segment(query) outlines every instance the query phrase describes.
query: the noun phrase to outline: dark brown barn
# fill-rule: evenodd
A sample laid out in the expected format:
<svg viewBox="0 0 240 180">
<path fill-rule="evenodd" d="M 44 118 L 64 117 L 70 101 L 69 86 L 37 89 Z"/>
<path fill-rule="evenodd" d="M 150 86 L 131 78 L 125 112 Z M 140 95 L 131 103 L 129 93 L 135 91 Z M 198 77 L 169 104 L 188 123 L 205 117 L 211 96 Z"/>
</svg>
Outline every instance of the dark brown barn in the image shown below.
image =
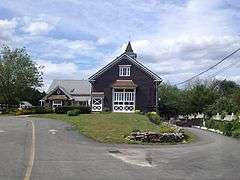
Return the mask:
<svg viewBox="0 0 240 180">
<path fill-rule="evenodd" d="M 157 104 L 157 85 L 161 82 L 161 78 L 150 70 L 137 61 L 137 55 L 133 51 L 130 42 L 129 42 L 125 51 L 125 52 L 118 57 L 89 78 L 89 80 L 92 85 L 92 98 L 91 103 L 92 107 L 92 111 L 110 110 L 114 112 L 134 112 L 135 110 L 139 110 L 144 112 L 155 111 Z"/>
</svg>

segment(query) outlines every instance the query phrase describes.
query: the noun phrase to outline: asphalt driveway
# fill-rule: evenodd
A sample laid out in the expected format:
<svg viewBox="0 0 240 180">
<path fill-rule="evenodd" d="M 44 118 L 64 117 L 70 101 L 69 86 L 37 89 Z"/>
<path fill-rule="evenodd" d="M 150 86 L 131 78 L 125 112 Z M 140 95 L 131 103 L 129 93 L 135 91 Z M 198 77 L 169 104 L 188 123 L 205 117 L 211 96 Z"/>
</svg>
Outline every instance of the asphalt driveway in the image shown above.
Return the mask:
<svg viewBox="0 0 240 180">
<path fill-rule="evenodd" d="M 19 117 L 14 117 L 0 116 L 0 179 L 26 179 L 26 172 L 29 168 L 32 140 L 32 127 L 30 121 L 34 122 L 35 132 L 35 153 L 33 166 L 31 170 L 31 174 L 30 179 L 53 180 L 57 179 L 76 180 L 94 179 L 111 180 L 120 180 L 135 179 L 133 180 L 149 179 L 153 180 L 162 179 L 240 179 L 240 141 L 213 133 L 191 128 L 191 131 L 198 135 L 199 139 L 198 143 L 179 145 L 146 146 L 132 145 L 118 145 L 100 144 L 72 130 L 70 126 L 60 121 L 43 119 Z"/>
</svg>

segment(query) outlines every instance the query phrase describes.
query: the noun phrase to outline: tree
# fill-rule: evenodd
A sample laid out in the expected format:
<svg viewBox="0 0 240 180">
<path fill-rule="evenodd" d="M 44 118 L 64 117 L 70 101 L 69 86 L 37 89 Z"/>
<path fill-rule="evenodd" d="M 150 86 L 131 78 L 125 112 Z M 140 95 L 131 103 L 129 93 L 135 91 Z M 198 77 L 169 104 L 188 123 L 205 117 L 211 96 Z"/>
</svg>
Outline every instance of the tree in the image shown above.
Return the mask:
<svg viewBox="0 0 240 180">
<path fill-rule="evenodd" d="M 237 107 L 234 104 L 231 99 L 228 98 L 223 96 L 223 97 L 218 98 L 215 102 L 214 104 L 210 105 L 207 109 L 208 114 L 209 116 L 216 115 L 218 113 L 222 114 L 225 113 L 229 114 L 234 113 L 237 111 Z"/>
<path fill-rule="evenodd" d="M 229 96 L 237 90 L 240 90 L 240 88 L 238 84 L 236 82 L 227 80 L 226 79 L 224 80 L 217 80 L 212 83 L 212 87 L 216 89 L 220 96 L 224 96 L 228 97 Z"/>
<path fill-rule="evenodd" d="M 240 109 L 240 90 L 238 89 L 234 90 L 234 92 L 229 96 L 231 97 L 229 97 L 231 101 L 237 109 Z"/>
<path fill-rule="evenodd" d="M 0 62 L 0 92 L 1 99 L 7 104 L 14 104 L 18 103 L 21 98 L 22 100 L 22 98 L 26 92 L 27 89 L 32 88 L 40 87 L 42 84 L 42 76 L 41 67 L 39 67 L 31 60 L 30 55 L 26 52 L 25 48 L 20 48 L 12 49 L 8 46 L 4 45 L 0 51 L 1 51 Z"/>
<path fill-rule="evenodd" d="M 40 104 L 39 100 L 41 100 L 46 94 L 45 92 L 41 92 L 37 89 L 33 88 L 26 88 L 24 94 L 23 92 L 23 96 L 18 100 L 21 101 L 26 101 L 30 102 L 33 106 L 38 106 Z"/>
<path fill-rule="evenodd" d="M 159 104 L 159 113 L 167 118 L 181 114 L 182 108 L 183 107 L 181 103 L 182 99 L 181 100 L 182 95 L 181 94 L 182 92 L 176 86 L 172 86 L 168 84 L 161 84 L 159 87 L 159 99 L 160 97 Z"/>
<path fill-rule="evenodd" d="M 197 84 L 193 84 L 190 88 L 187 89 L 185 93 L 186 97 L 186 101 L 185 103 L 188 108 L 188 114 L 200 112 L 201 113 L 203 113 L 208 106 L 213 104 L 218 97 L 218 95 L 215 89 L 206 84 L 196 83 Z"/>
</svg>

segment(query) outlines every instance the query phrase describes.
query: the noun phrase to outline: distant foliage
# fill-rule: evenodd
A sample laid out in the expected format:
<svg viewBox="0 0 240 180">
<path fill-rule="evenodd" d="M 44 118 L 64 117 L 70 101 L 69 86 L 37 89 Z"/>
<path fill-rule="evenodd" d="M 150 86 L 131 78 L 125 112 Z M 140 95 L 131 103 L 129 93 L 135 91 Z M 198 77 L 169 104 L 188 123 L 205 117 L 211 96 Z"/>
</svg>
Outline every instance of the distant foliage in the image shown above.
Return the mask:
<svg viewBox="0 0 240 180">
<path fill-rule="evenodd" d="M 203 113 L 209 117 L 218 114 L 216 113 L 224 114 L 222 113 L 228 114 L 235 113 L 239 111 L 240 107 L 240 86 L 234 82 L 225 80 L 201 81 L 197 80 L 199 81 L 193 82 L 186 87 L 182 89 L 179 88 L 166 83 L 159 86 L 159 104 L 158 106 L 160 114 L 164 116 L 168 119 L 171 117 L 175 117 L 179 115 L 185 115 L 197 113 Z"/>
</svg>

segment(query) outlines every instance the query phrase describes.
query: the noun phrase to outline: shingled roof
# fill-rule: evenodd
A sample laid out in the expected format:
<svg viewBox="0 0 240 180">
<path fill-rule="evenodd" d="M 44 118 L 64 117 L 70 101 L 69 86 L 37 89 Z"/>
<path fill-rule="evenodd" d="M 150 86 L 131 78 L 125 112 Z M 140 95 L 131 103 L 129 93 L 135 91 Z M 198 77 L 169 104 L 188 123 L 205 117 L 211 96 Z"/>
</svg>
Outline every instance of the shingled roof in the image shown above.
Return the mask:
<svg viewBox="0 0 240 180">
<path fill-rule="evenodd" d="M 57 86 L 62 87 L 63 87 L 68 94 L 73 95 L 79 95 L 83 94 L 87 95 L 88 93 L 90 96 L 91 92 L 91 85 L 88 80 L 80 80 L 62 79 L 55 79 L 51 84 L 48 90 L 48 93 L 55 89 Z"/>
</svg>

